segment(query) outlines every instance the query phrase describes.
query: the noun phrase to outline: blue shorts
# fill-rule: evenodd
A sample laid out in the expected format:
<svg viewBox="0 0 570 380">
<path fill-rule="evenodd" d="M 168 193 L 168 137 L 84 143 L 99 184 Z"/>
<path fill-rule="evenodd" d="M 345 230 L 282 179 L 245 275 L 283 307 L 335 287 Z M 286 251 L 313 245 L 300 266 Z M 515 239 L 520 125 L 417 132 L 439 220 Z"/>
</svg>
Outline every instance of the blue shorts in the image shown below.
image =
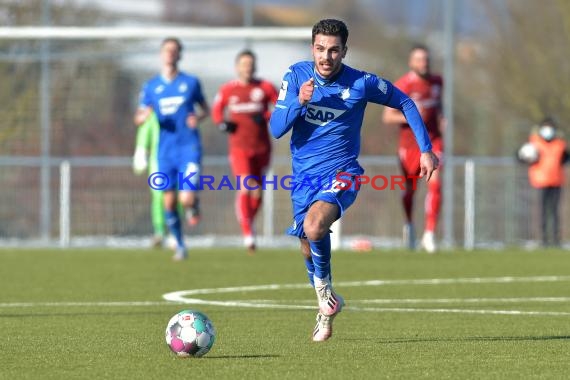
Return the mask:
<svg viewBox="0 0 570 380">
<path fill-rule="evenodd" d="M 195 191 L 199 190 L 200 184 L 201 166 L 199 162 L 194 162 L 190 160 L 179 160 L 164 158 L 162 159 L 158 159 L 158 171 L 165 174 L 169 181 L 168 186 L 165 186 L 164 191 L 170 191 L 174 190 L 183 191 Z"/>
<path fill-rule="evenodd" d="M 286 230 L 287 234 L 301 238 L 306 238 L 303 224 L 306 215 L 313 203 L 317 201 L 322 201 L 339 206 L 339 214 L 336 219 L 341 218 L 349 207 L 353 204 L 358 194 L 359 190 L 354 186 L 344 189 L 334 184 L 329 183 L 320 188 L 314 188 L 306 186 L 294 187 L 291 194 L 293 211 L 293 224 Z"/>
</svg>

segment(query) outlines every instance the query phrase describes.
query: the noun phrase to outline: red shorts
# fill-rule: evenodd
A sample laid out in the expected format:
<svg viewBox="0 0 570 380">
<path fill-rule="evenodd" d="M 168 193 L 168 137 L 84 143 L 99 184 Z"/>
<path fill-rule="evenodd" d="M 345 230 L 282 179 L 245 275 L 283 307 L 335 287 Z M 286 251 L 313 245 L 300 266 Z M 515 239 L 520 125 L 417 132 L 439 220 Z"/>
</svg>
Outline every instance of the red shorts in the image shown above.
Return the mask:
<svg viewBox="0 0 570 380">
<path fill-rule="evenodd" d="M 398 154 L 402 171 L 405 176 L 414 176 L 419 175 L 420 171 L 420 151 L 417 145 L 412 145 L 407 147 L 405 146 L 400 146 L 398 150 Z M 432 150 L 439 159 L 441 164 L 442 159 L 443 147 L 443 143 L 441 138 L 437 138 L 432 141 Z"/>
<path fill-rule="evenodd" d="M 230 149 L 229 160 L 232 171 L 235 176 L 239 175 L 241 176 L 249 174 L 260 177 L 264 174 L 270 162 L 270 158 L 271 154 L 270 151 L 262 152 L 260 153 L 247 150 L 237 149 Z"/>
</svg>

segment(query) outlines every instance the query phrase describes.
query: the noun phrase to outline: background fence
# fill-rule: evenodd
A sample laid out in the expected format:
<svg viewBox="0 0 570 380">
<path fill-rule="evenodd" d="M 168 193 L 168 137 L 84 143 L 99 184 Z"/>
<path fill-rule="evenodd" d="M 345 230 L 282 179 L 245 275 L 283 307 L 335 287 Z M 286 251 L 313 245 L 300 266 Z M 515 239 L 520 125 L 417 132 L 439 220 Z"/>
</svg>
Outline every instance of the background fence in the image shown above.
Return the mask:
<svg viewBox="0 0 570 380">
<path fill-rule="evenodd" d="M 146 175 L 136 176 L 132 173 L 130 157 L 115 157 L 51 158 L 50 163 L 51 178 L 50 187 L 50 233 L 47 239 L 41 237 L 40 192 L 40 158 L 27 158 L 0 159 L 0 176 L 2 183 L 0 190 L 0 245 L 146 246 L 152 233 L 150 218 L 150 194 Z M 537 192 L 529 187 L 526 169 L 510 158 L 474 158 L 456 157 L 454 169 L 456 181 L 454 191 L 456 224 L 453 234 L 456 245 L 470 247 L 502 247 L 506 245 L 535 245 L 539 235 L 539 200 Z M 401 233 L 403 221 L 399 190 L 376 190 L 364 184 L 358 198 L 343 220 L 341 228 L 342 245 L 349 248 L 356 239 L 369 238 L 376 246 L 397 247 L 401 245 Z M 220 190 L 204 190 L 201 194 L 203 205 L 203 222 L 195 229 L 187 231 L 190 246 L 234 246 L 242 244 L 234 212 L 234 192 L 228 188 Z M 280 246 L 297 244 L 295 239 L 284 236 L 283 232 L 291 222 L 289 192 L 283 188 L 269 189 L 265 191 L 265 204 L 257 224 L 262 246 Z M 369 176 L 382 175 L 388 177 L 399 172 L 394 157 L 366 156 L 360 160 Z M 225 156 L 206 156 L 203 174 L 214 176 L 217 184 L 222 176 L 230 173 Z M 423 198 L 426 186 L 420 181 L 416 201 L 416 229 L 421 232 L 423 225 Z M 271 173 L 279 178 L 290 173 L 288 158 L 281 156 L 274 159 Z M 567 215 L 568 203 L 564 192 L 561 215 Z M 568 240 L 569 232 L 564 222 L 561 230 L 563 240 Z"/>
</svg>

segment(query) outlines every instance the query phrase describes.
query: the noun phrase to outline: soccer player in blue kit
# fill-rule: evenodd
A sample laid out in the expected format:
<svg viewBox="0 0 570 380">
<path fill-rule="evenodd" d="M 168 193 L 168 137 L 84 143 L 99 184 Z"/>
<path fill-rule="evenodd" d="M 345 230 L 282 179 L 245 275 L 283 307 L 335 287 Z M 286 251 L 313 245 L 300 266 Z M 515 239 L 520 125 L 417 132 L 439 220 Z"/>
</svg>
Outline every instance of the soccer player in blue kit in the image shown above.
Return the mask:
<svg viewBox="0 0 570 380">
<path fill-rule="evenodd" d="M 165 173 L 168 184 L 164 188 L 165 217 L 167 226 L 176 239 L 177 247 L 173 260 L 182 260 L 187 258 L 187 251 L 185 247 L 180 219 L 177 209 L 177 191 L 179 200 L 184 208 L 188 222 L 192 226 L 199 222 L 199 200 L 196 192 L 200 170 L 202 151 L 198 126 L 199 122 L 210 114 L 209 106 L 203 95 L 200 82 L 196 77 L 179 71 L 178 64 L 181 57 L 182 43 L 176 38 L 167 38 L 162 41 L 160 52 L 162 66 L 160 74 L 152 78 L 144 84 L 140 97 L 140 104 L 134 118 L 136 126 L 142 125 L 154 110 L 160 124 L 159 141 L 157 156 L 159 172 Z M 183 174 L 183 182 L 178 185 L 179 173 Z M 196 112 L 195 103 L 201 107 L 201 113 Z"/>
<path fill-rule="evenodd" d="M 315 24 L 312 30 L 312 49 L 313 61 L 300 62 L 290 66 L 284 76 L 276 105 L 270 120 L 270 128 L 274 138 L 279 138 L 292 129 L 290 146 L 292 157 L 293 183 L 292 188 L 293 224 L 287 233 L 300 238 L 302 252 L 310 281 L 316 292 L 319 308 L 316 325 L 313 332 L 313 341 L 324 341 L 332 336 L 332 321 L 342 309 L 345 301 L 333 289 L 331 279 L 331 255 L 330 228 L 333 222 L 341 217 L 357 196 L 359 186 L 341 186 L 338 182 L 328 183 L 320 187 L 307 185 L 306 178 L 313 178 L 312 183 L 319 183 L 321 178 L 335 178 L 339 175 L 353 177 L 363 174 L 364 170 L 357 161 L 360 149 L 360 134 L 365 108 L 368 102 L 376 103 L 401 110 L 412 129 L 421 152 L 420 158 L 421 176 L 428 180 L 438 165 L 438 160 L 431 150 L 432 146 L 424 124 L 413 101 L 389 82 L 375 75 L 354 69 L 342 63 L 347 51 L 348 28 L 341 20 L 325 19 Z M 345 185 L 349 182 L 340 181 Z"/>
</svg>

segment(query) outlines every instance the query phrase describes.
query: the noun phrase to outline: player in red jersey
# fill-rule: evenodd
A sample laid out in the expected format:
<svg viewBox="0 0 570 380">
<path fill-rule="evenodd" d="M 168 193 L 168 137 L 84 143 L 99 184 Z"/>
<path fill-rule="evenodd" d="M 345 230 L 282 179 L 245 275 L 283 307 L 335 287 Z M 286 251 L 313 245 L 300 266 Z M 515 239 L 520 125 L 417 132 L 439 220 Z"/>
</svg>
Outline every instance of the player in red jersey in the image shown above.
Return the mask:
<svg viewBox="0 0 570 380">
<path fill-rule="evenodd" d="M 411 49 L 409 57 L 409 65 L 410 71 L 400 78 L 394 84 L 414 101 L 426 126 L 433 147 L 433 151 L 441 161 L 443 149 L 442 132 L 443 121 L 442 106 L 442 76 L 432 74 L 430 70 L 430 56 L 428 48 L 422 45 L 416 45 Z M 419 160 L 420 152 L 418 148 L 412 131 L 401 112 L 390 108 L 386 108 L 383 115 L 383 123 L 388 124 L 396 124 L 400 126 L 400 134 L 398 154 L 403 174 L 407 176 L 414 176 L 420 173 Z M 434 172 L 434 174 L 429 182 L 425 202 L 425 224 L 421 245 L 427 252 L 432 253 L 436 251 L 435 235 L 434 235 L 440 210 L 441 200 L 441 190 L 440 169 Z M 404 243 L 410 249 L 415 249 L 415 236 L 413 224 L 413 212 L 414 182 L 409 179 L 402 197 L 406 220 L 403 231 Z"/>
<path fill-rule="evenodd" d="M 276 89 L 270 82 L 255 78 L 256 60 L 254 53 L 245 49 L 236 56 L 235 66 L 238 79 L 233 80 L 223 85 L 219 90 L 215 98 L 212 111 L 212 119 L 221 129 L 229 134 L 229 159 L 232 172 L 240 180 L 239 189 L 236 195 L 236 215 L 241 228 L 244 239 L 244 243 L 250 254 L 254 252 L 256 247 L 254 225 L 255 217 L 261 205 L 262 199 L 261 177 L 269 165 L 271 148 L 267 124 L 270 116 L 270 106 L 274 105 L 278 96 Z"/>
</svg>

